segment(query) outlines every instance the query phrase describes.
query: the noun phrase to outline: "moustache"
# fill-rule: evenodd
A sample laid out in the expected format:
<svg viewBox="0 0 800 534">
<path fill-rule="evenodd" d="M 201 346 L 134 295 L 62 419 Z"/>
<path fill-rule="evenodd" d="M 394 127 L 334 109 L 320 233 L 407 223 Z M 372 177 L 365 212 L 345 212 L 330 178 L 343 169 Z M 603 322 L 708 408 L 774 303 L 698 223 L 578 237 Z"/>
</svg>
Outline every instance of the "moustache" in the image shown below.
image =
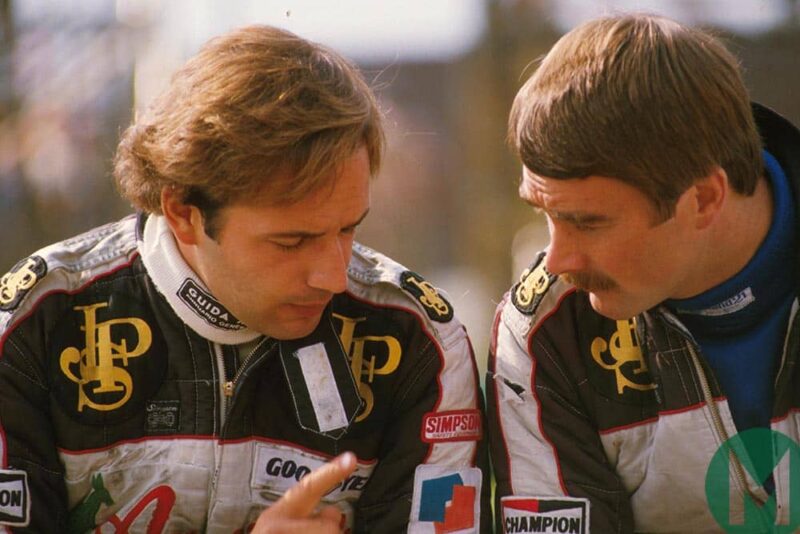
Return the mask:
<svg viewBox="0 0 800 534">
<path fill-rule="evenodd" d="M 612 290 L 617 288 L 616 282 L 610 278 L 602 274 L 594 272 L 577 272 L 573 273 L 565 273 L 559 276 L 565 281 L 573 285 L 579 289 L 587 293 L 592 292 Z"/>
</svg>

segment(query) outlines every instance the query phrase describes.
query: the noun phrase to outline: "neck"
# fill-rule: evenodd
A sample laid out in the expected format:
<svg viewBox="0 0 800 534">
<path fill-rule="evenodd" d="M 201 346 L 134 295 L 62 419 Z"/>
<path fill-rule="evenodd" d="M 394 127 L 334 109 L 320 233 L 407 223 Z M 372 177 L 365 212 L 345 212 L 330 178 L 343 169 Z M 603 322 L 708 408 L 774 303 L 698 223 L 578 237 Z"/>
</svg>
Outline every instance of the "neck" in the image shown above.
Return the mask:
<svg viewBox="0 0 800 534">
<path fill-rule="evenodd" d="M 702 251 L 698 267 L 698 279 L 693 294 L 699 294 L 731 278 L 744 268 L 755 254 L 766 237 L 772 221 L 774 208 L 771 187 L 767 179 L 763 177 L 758 181 L 754 195 L 745 196 L 732 192 L 719 217 L 709 230 Z"/>
</svg>

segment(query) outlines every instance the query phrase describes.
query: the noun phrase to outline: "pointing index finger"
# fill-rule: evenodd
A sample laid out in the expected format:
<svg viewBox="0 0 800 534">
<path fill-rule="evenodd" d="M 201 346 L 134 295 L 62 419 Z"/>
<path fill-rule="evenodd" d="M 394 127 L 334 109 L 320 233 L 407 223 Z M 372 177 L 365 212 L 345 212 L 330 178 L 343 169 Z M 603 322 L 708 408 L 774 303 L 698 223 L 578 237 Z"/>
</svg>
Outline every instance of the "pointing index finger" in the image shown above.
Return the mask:
<svg viewBox="0 0 800 534">
<path fill-rule="evenodd" d="M 300 480 L 298 484 L 289 489 L 278 502 L 273 505 L 273 512 L 277 512 L 286 517 L 302 518 L 307 517 L 311 514 L 324 495 L 347 478 L 356 469 L 356 459 L 354 454 L 350 452 L 345 452 L 322 466 L 314 470 Z"/>
</svg>

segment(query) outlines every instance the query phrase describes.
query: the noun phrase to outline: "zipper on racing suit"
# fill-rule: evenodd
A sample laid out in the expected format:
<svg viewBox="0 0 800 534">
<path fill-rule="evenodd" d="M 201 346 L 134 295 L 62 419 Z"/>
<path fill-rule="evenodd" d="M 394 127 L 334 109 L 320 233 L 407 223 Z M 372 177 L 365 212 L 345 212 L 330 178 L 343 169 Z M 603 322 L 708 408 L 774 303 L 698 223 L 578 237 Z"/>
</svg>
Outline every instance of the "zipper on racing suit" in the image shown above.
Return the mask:
<svg viewBox="0 0 800 534">
<path fill-rule="evenodd" d="M 237 359 L 235 354 L 236 348 L 215 343 L 213 347 L 219 376 L 220 388 L 219 438 L 223 439 L 224 435 L 226 420 L 233 402 L 233 397 L 239 380 L 245 371 L 250 365 L 254 357 L 269 338 L 265 336 L 256 344 L 239 365 L 234 365 Z M 209 490 L 209 502 L 214 503 L 222 460 L 222 448 L 218 444 L 214 472 Z"/>
<path fill-rule="evenodd" d="M 669 326 L 676 330 L 679 335 L 684 339 L 697 377 L 699 381 L 704 400 L 710 413 L 714 429 L 723 443 L 727 441 L 730 437 L 723 423 L 718 406 L 713 396 L 709 382 L 700 360 L 699 347 L 690 332 L 677 319 L 668 313 L 661 314 Z M 742 463 L 735 451 L 731 450 L 730 457 L 736 479 L 742 494 L 746 494 L 756 503 L 762 522 L 767 521 L 767 517 L 762 509 L 768 498 L 755 492 L 749 487 Z M 762 491 L 766 496 L 766 491 Z"/>
</svg>

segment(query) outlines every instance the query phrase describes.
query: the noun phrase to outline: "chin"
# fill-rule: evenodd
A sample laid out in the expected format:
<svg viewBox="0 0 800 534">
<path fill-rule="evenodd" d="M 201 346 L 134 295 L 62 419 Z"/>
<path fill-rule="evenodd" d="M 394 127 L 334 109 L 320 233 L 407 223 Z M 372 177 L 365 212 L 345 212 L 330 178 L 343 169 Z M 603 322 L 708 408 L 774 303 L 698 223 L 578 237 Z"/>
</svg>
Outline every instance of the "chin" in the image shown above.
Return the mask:
<svg viewBox="0 0 800 534">
<path fill-rule="evenodd" d="M 272 325 L 272 327 L 265 332 L 268 336 L 278 340 L 290 340 L 299 339 L 308 336 L 316 329 L 319 324 L 321 317 L 314 319 L 297 320 L 290 322 L 286 322 L 278 326 Z"/>
<path fill-rule="evenodd" d="M 626 320 L 638 314 L 642 310 L 637 310 L 633 307 L 628 305 L 620 305 L 614 302 L 614 298 L 607 291 L 601 296 L 594 292 L 590 292 L 589 297 L 590 303 L 593 309 L 598 313 L 603 316 L 613 320 Z"/>
</svg>

